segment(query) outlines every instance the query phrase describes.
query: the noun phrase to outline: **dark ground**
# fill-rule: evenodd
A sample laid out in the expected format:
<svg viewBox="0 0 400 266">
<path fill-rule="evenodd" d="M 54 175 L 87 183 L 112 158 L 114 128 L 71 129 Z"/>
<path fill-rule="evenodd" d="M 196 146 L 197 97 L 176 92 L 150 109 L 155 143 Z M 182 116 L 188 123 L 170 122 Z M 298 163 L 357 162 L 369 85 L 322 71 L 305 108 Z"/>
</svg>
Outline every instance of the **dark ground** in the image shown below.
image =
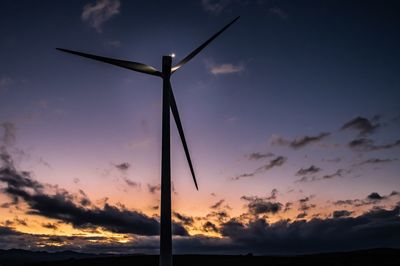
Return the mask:
<svg viewBox="0 0 400 266">
<path fill-rule="evenodd" d="M 400 249 L 376 249 L 370 250 L 336 253 L 334 253 L 294 256 L 236 256 L 212 255 L 182 255 L 174 256 L 174 266 L 181 266 L 185 265 L 196 266 L 224 266 L 230 265 L 258 266 L 293 265 L 312 265 L 325 266 L 336 265 L 341 266 L 354 265 L 400 265 Z M 107 256 L 103 257 L 99 256 L 93 257 L 93 255 L 70 252 L 57 253 L 53 254 L 44 252 L 30 252 L 18 250 L 0 251 L 0 266 L 31 265 L 40 266 L 61 265 L 78 266 L 82 265 L 89 266 L 101 265 L 122 266 L 126 265 L 133 266 L 158 266 L 158 256 L 148 255 Z"/>
</svg>

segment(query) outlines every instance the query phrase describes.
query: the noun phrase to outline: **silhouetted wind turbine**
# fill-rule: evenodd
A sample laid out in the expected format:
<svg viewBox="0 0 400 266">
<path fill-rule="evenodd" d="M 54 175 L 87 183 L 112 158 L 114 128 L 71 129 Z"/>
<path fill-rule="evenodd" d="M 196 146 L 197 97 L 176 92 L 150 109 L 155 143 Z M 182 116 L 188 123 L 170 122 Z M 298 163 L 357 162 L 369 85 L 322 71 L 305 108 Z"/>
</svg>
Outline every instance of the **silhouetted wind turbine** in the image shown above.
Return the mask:
<svg viewBox="0 0 400 266">
<path fill-rule="evenodd" d="M 188 62 L 206 47 L 210 43 L 237 20 L 240 18 L 236 18 L 212 36 L 205 42 L 180 61 L 179 63 L 172 67 L 172 59 L 171 55 L 162 57 L 162 70 L 161 72 L 148 65 L 136 62 L 114 59 L 70 50 L 59 48 L 55 49 L 69 53 L 92 59 L 154 76 L 161 77 L 163 81 L 162 121 L 162 149 L 161 172 L 161 193 L 160 250 L 160 266 L 172 266 L 172 233 L 171 210 L 171 188 L 170 165 L 170 115 L 169 108 L 171 108 L 183 146 L 196 189 L 198 190 L 198 187 L 192 163 L 186 141 L 178 110 L 177 106 L 170 82 L 170 76 L 181 67 Z"/>
</svg>

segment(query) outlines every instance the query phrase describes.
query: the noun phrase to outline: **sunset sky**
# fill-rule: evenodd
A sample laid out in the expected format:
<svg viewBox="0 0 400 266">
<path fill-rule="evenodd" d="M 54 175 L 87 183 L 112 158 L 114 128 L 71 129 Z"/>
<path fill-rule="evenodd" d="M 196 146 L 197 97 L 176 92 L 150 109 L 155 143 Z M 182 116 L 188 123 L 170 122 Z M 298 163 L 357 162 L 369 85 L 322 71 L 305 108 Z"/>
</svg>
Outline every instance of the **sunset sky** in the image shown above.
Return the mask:
<svg viewBox="0 0 400 266">
<path fill-rule="evenodd" d="M 32 250 L 131 253 L 158 253 L 161 141 L 161 79 L 56 51 L 60 47 L 110 57 L 145 63 L 160 69 L 162 56 L 176 53 L 175 64 L 236 16 L 242 17 L 196 57 L 174 74 L 171 79 L 199 186 L 196 192 L 175 124 L 171 123 L 174 253 L 221 253 L 290 254 L 381 247 L 400 247 L 400 22 L 398 1 L 330 1 L 242 0 L 144 1 L 110 0 L 38 1 L 2 0 L 0 7 L 0 249 L 19 248 Z"/>
</svg>

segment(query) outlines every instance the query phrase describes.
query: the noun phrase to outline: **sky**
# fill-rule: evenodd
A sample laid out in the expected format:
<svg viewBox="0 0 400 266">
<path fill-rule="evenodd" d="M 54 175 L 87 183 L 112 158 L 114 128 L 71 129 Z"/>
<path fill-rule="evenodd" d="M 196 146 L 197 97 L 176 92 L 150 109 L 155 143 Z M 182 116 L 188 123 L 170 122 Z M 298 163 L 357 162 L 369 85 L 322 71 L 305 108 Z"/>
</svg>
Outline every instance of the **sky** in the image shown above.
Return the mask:
<svg viewBox="0 0 400 266">
<path fill-rule="evenodd" d="M 59 47 L 115 58 L 145 63 L 160 70 L 162 56 L 175 53 L 174 65 L 239 14 L 241 18 L 193 59 L 173 75 L 171 80 L 199 186 L 199 192 L 194 186 L 175 124 L 171 121 L 173 248 L 175 253 L 260 254 L 295 254 L 382 247 L 400 247 L 400 49 L 399 1 L 291 1 L 257 0 L 129 1 L 125 0 L 23 1 L 2 0 L 0 7 L 0 249 L 19 248 L 33 250 L 157 254 L 159 247 L 160 164 L 161 156 L 161 79 L 57 51 Z"/>
</svg>

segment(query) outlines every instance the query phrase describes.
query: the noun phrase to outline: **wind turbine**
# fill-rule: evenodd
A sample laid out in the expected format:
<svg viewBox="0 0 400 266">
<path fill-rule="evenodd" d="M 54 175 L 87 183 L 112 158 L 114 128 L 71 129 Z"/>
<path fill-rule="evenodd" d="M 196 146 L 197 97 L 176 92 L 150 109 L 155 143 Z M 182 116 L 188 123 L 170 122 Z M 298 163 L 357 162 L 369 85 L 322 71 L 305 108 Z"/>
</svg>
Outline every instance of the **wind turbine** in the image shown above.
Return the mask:
<svg viewBox="0 0 400 266">
<path fill-rule="evenodd" d="M 162 78 L 163 82 L 162 117 L 162 148 L 161 171 L 161 195 L 160 248 L 160 266 L 172 266 L 172 233 L 171 210 L 171 195 L 170 150 L 170 109 L 171 109 L 183 146 L 184 150 L 190 169 L 196 189 L 198 190 L 198 187 L 192 163 L 186 141 L 178 110 L 177 106 L 170 82 L 171 75 L 194 57 L 230 26 L 240 18 L 238 16 L 224 27 L 213 35 L 201 45 L 189 54 L 173 67 L 172 64 L 172 55 L 162 56 L 162 70 L 161 72 L 151 66 L 141 63 L 104 57 L 60 48 L 55 48 L 58 50 L 121 67 Z"/>
</svg>

